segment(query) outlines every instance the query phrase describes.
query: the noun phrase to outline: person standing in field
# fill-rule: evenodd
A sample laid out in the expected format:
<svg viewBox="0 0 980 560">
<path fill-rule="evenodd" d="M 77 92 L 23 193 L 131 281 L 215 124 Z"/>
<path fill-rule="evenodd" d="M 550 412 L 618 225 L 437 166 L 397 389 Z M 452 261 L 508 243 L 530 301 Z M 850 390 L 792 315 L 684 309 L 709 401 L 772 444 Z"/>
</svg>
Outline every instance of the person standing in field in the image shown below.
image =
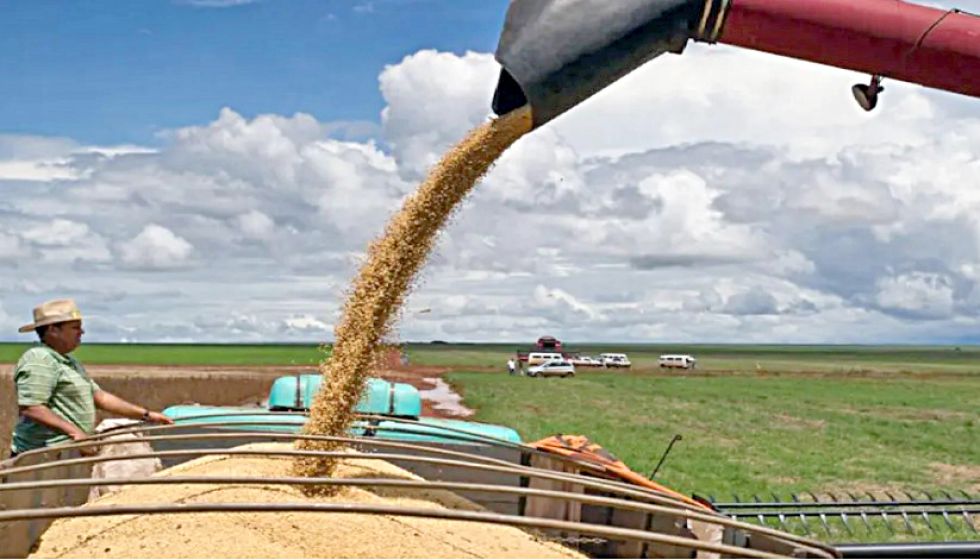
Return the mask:
<svg viewBox="0 0 980 560">
<path fill-rule="evenodd" d="M 102 389 L 90 379 L 81 363 L 69 354 L 81 345 L 81 337 L 84 333 L 81 313 L 72 299 L 46 301 L 33 310 L 34 322 L 19 328 L 20 333 L 35 331 L 40 339 L 39 344 L 25 351 L 16 364 L 14 374 L 20 418 L 13 431 L 11 456 L 35 449 L 86 438 L 94 432 L 97 409 L 128 418 L 163 424 L 173 424 L 172 420 L 164 415 L 133 404 Z M 98 449 L 83 448 L 79 451 L 84 455 L 94 455 Z"/>
<path fill-rule="evenodd" d="M 512 358 L 507 361 L 507 366 L 509 375 L 514 375 L 516 370 L 516 366 L 515 362 Z"/>
</svg>

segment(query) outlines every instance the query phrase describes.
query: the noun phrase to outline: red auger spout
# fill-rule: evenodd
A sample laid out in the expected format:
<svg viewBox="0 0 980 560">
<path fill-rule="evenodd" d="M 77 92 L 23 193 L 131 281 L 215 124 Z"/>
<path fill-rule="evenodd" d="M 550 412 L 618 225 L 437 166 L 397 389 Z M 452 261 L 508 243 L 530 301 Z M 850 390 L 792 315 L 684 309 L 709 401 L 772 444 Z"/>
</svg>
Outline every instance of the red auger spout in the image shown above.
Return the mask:
<svg viewBox="0 0 980 560">
<path fill-rule="evenodd" d="M 512 0 L 496 55 L 503 68 L 492 105 L 499 115 L 529 103 L 536 127 L 546 123 L 648 61 L 666 53 L 682 53 L 688 41 L 718 42 L 868 73 L 872 83 L 852 87 L 858 101 L 867 111 L 875 107 L 881 79 L 906 81 L 980 98 L 980 16 L 957 10 L 945 10 L 894 0 Z"/>
<path fill-rule="evenodd" d="M 972 96 L 980 97 L 980 16 L 954 10 L 942 10 L 895 0 L 731 0 L 718 42 L 863 72 Z"/>
</svg>

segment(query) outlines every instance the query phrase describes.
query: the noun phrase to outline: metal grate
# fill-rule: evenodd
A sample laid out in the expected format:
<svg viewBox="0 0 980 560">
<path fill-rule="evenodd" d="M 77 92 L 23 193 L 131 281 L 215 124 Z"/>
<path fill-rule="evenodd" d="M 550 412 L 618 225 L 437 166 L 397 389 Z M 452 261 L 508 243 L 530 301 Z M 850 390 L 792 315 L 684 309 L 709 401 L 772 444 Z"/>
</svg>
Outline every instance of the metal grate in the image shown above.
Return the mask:
<svg viewBox="0 0 980 560">
<path fill-rule="evenodd" d="M 980 539 L 980 498 L 963 491 L 932 491 L 918 490 L 897 492 L 826 493 L 818 495 L 809 492 L 789 495 L 789 499 L 783 499 L 773 493 L 768 500 L 755 494 L 746 499 L 734 494 L 732 501 L 720 501 L 709 495 L 709 500 L 715 508 L 734 519 L 772 527 L 796 534 L 813 536 L 833 541 L 868 540 L 889 541 L 904 540 L 910 537 L 947 541 Z"/>
</svg>

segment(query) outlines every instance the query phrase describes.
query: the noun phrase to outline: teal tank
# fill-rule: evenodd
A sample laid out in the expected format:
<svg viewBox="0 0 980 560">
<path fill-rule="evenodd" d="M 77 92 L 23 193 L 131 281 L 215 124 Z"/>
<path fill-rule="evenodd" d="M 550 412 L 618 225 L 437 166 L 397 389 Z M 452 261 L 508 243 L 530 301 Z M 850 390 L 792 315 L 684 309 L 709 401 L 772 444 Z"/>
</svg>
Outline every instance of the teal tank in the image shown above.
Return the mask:
<svg viewBox="0 0 980 560">
<path fill-rule="evenodd" d="M 410 385 L 402 383 L 392 383 L 378 378 L 370 378 L 366 381 L 365 390 L 361 399 L 355 407 L 356 411 L 365 414 L 373 414 L 403 417 L 418 417 L 421 413 L 421 398 L 417 390 Z M 323 377 L 318 374 L 299 374 L 301 375 L 279 377 L 274 382 L 269 394 L 268 407 L 270 411 L 304 411 L 310 409 L 315 395 L 322 385 Z"/>
<path fill-rule="evenodd" d="M 521 443 L 520 434 L 508 427 L 459 420 L 421 417 L 422 401 L 418 390 L 407 384 L 390 382 L 375 378 L 368 378 L 365 391 L 354 410 L 360 413 L 387 417 L 379 420 L 357 420 L 350 430 L 352 436 L 374 437 L 403 441 L 441 443 L 478 443 L 482 437 L 514 443 Z M 307 419 L 306 413 L 322 383 L 322 376 L 314 373 L 279 377 L 275 380 L 269 394 L 268 411 L 257 407 L 230 407 L 195 405 L 177 405 L 166 408 L 163 413 L 180 425 L 192 425 L 210 423 L 234 423 L 220 428 L 244 431 L 258 431 L 276 433 L 298 433 Z M 414 420 L 421 424 L 408 423 L 403 420 Z"/>
</svg>

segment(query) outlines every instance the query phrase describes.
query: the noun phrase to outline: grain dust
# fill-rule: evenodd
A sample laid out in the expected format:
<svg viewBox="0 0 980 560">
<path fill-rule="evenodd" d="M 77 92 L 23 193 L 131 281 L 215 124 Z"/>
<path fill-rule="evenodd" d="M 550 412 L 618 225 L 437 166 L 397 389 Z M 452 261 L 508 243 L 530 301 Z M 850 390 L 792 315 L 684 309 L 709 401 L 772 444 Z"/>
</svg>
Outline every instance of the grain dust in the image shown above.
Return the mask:
<svg viewBox="0 0 980 560">
<path fill-rule="evenodd" d="M 352 423 L 354 407 L 358 401 L 378 356 L 379 346 L 420 269 L 424 264 L 438 234 L 459 204 L 506 149 L 533 127 L 530 108 L 524 107 L 474 129 L 436 165 L 422 184 L 387 225 L 383 236 L 370 244 L 366 261 L 352 285 L 341 320 L 335 330 L 335 342 L 331 357 L 320 364 L 320 371 L 325 377 L 323 387 L 315 397 L 304 434 L 343 435 Z M 331 460 L 317 458 L 300 458 L 294 462 L 294 472 L 300 476 L 330 476 L 333 468 Z M 301 449 L 330 451 L 331 442 L 297 441 L 296 446 Z"/>
</svg>

